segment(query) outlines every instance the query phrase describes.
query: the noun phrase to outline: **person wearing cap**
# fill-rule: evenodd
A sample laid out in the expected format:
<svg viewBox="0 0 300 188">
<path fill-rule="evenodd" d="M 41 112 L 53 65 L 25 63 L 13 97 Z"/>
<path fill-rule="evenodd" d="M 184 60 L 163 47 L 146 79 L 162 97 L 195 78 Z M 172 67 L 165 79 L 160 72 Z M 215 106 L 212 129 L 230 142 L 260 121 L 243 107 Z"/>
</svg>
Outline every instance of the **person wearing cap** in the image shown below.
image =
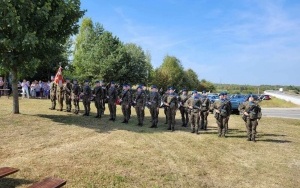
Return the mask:
<svg viewBox="0 0 300 188">
<path fill-rule="evenodd" d="M 167 110 L 168 112 L 168 108 L 165 104 L 164 106 L 164 102 L 167 98 L 169 94 L 169 90 L 170 92 L 169 88 L 171 87 L 168 87 L 166 92 L 164 93 L 162 97 L 162 101 L 163 105 L 162 105 L 164 108 L 164 112 L 166 120 L 165 124 L 168 124 L 168 115 Z"/>
<path fill-rule="evenodd" d="M 158 120 L 159 109 L 160 101 L 161 100 L 156 85 L 152 85 L 151 87 L 151 91 L 147 98 L 149 108 L 151 116 L 152 124 L 150 127 L 151 128 L 157 128 Z"/>
<path fill-rule="evenodd" d="M 246 127 L 247 131 L 247 141 L 251 141 L 256 142 L 256 130 L 258 123 L 258 122 L 261 118 L 262 115 L 260 106 L 255 102 L 253 97 L 254 96 L 250 95 L 248 101 L 247 101 L 243 103 L 239 106 L 239 112 L 240 110 L 243 114 L 243 117 L 242 117 L 245 122 Z"/>
<path fill-rule="evenodd" d="M 227 92 L 224 92 L 224 98 L 228 103 L 229 109 L 229 113 L 226 119 L 225 124 L 225 131 L 227 135 L 229 129 L 228 126 L 229 121 L 232 110 L 232 105 L 230 99 L 229 100 Z"/>
<path fill-rule="evenodd" d="M 141 85 L 137 87 L 137 91 L 135 97 L 135 108 L 138 120 L 138 126 L 143 126 L 144 117 L 143 113 L 144 115 L 144 110 L 146 103 L 146 95 L 144 91 L 143 93 L 143 88 Z"/>
<path fill-rule="evenodd" d="M 85 80 L 85 81 L 82 91 L 83 89 L 83 94 L 82 99 L 85 112 L 83 115 L 84 116 L 89 116 L 90 110 L 90 102 L 92 94 L 92 93 L 91 89 L 89 85 L 89 81 L 87 80 Z"/>
<path fill-rule="evenodd" d="M 209 114 L 210 101 L 208 97 L 207 96 L 205 89 L 203 92 L 202 90 L 202 94 L 200 99 L 201 101 L 200 119 L 200 129 L 205 130 L 207 130 L 207 122 L 208 124 L 207 118 Z"/>
<path fill-rule="evenodd" d="M 110 119 L 108 120 L 113 121 L 117 120 L 116 119 L 116 104 L 118 96 L 118 92 L 116 88 L 115 87 L 115 83 L 113 80 L 110 85 L 110 88 L 108 90 L 108 105 L 110 113 Z"/>
<path fill-rule="evenodd" d="M 74 107 L 74 114 L 78 114 L 80 109 L 79 106 L 80 93 L 81 89 L 79 85 L 78 84 L 77 80 L 74 79 L 73 81 L 72 90 L 72 96 Z"/>
<path fill-rule="evenodd" d="M 102 114 L 103 116 L 106 108 L 105 107 L 105 102 L 107 99 L 107 89 L 103 81 L 100 81 L 100 85 L 102 88 L 103 94 L 101 100 L 102 112 Z"/>
<path fill-rule="evenodd" d="M 182 93 L 179 97 L 179 108 L 181 115 L 182 123 L 182 127 L 187 127 L 189 120 L 188 112 L 187 107 L 187 103 L 186 105 L 187 100 L 191 97 L 187 95 L 187 91 L 186 89 L 182 89 Z"/>
<path fill-rule="evenodd" d="M 132 98 L 130 93 L 128 89 L 128 85 L 126 84 L 123 85 L 123 90 L 121 94 L 120 99 L 122 111 L 124 118 L 124 119 L 122 123 L 126 123 L 127 124 L 129 120 L 129 105 L 131 102 L 131 98 Z"/>
<path fill-rule="evenodd" d="M 167 97 L 165 97 L 164 102 L 164 104 L 167 108 L 168 126 L 168 130 L 176 131 L 175 130 L 175 121 L 176 111 L 178 107 L 178 101 L 177 96 L 174 91 L 176 90 L 172 87 L 169 88 L 169 93 Z"/>
<path fill-rule="evenodd" d="M 103 107 L 102 106 L 102 97 L 104 94 L 102 93 L 104 93 L 99 81 L 97 81 L 96 80 L 95 85 L 93 92 L 93 95 L 95 100 L 94 103 L 95 101 L 95 105 L 97 112 L 97 116 L 96 114 L 95 118 L 101 118 L 102 114 Z"/>
<path fill-rule="evenodd" d="M 198 93 L 195 89 L 192 93 L 193 95 L 187 101 L 187 105 L 190 111 L 190 121 L 189 121 L 191 125 L 191 133 L 195 133 L 198 134 L 200 133 L 199 130 L 200 129 L 199 124 L 199 114 L 201 107 L 201 101 L 199 97 Z"/>
<path fill-rule="evenodd" d="M 221 137 L 225 137 L 225 127 L 226 119 L 229 113 L 230 113 L 229 108 L 228 101 L 224 99 L 224 92 L 221 92 L 219 95 L 220 100 L 216 100 L 212 106 L 212 107 L 215 111 L 215 115 L 216 121 L 218 125 L 218 136 Z"/>
<path fill-rule="evenodd" d="M 58 107 L 57 111 L 63 111 L 64 94 L 64 87 L 63 83 L 59 83 L 58 85 L 57 83 L 57 92 L 56 90 L 57 98 L 56 96 L 58 104 L 59 108 Z"/>
<path fill-rule="evenodd" d="M 71 112 L 71 104 L 72 98 L 71 100 L 72 85 L 70 82 L 70 79 L 68 78 L 66 78 L 66 83 L 64 87 L 64 93 L 65 97 L 64 95 L 66 106 L 66 110 L 67 112 Z"/>
<path fill-rule="evenodd" d="M 57 85 L 54 80 L 54 76 L 51 76 L 50 91 L 51 109 L 50 107 L 51 110 L 55 110 L 56 106 L 56 99 Z"/>
</svg>

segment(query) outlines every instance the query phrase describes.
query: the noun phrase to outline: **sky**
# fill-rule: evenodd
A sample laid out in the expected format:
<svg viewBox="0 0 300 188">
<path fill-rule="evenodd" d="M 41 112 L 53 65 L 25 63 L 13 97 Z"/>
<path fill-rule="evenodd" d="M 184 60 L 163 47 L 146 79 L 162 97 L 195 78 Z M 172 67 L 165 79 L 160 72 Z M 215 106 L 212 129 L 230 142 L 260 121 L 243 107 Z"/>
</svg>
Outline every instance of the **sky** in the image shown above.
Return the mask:
<svg viewBox="0 0 300 188">
<path fill-rule="evenodd" d="M 111 32 L 125 43 L 134 43 L 142 47 L 144 51 L 149 52 L 151 56 L 151 62 L 154 68 L 160 67 L 166 55 L 174 56 L 179 59 L 184 68 L 194 70 L 198 75 L 199 79 L 205 79 L 214 83 L 261 85 L 265 84 L 276 85 L 300 85 L 300 0 L 294 0 L 109 0 L 81 0 L 81 8 L 87 10 L 85 16 L 103 25 L 105 29 Z"/>
</svg>

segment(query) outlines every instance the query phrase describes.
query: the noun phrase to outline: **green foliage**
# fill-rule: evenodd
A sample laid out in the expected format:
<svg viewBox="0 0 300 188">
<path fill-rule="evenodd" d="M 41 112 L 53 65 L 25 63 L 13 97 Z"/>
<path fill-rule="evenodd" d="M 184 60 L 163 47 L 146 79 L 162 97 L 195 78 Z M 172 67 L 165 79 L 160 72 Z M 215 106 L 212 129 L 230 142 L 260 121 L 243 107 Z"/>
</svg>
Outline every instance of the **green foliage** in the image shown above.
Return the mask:
<svg viewBox="0 0 300 188">
<path fill-rule="evenodd" d="M 115 36 L 110 32 L 104 30 L 103 26 L 97 23 L 95 27 L 90 18 L 83 19 L 80 31 L 76 38 L 76 42 L 74 54 L 74 74 L 79 80 L 88 79 L 92 80 L 101 79 L 108 81 L 114 80 L 120 83 L 129 82 L 133 84 L 136 84 L 140 82 L 146 82 L 149 76 L 148 72 L 151 72 L 152 67 L 149 61 L 147 61 L 147 57 L 141 47 L 134 44 L 124 44 Z"/>
</svg>

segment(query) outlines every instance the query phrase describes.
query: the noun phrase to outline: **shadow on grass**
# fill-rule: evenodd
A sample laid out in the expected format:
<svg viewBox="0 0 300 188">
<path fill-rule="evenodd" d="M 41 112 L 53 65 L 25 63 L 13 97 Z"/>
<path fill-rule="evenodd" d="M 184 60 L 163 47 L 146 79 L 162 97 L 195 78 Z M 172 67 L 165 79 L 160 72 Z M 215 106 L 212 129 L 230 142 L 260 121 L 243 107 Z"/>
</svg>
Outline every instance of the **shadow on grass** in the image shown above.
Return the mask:
<svg viewBox="0 0 300 188">
<path fill-rule="evenodd" d="M 137 126 L 138 123 L 136 115 L 132 115 L 130 119 L 128 124 L 120 123 L 124 120 L 122 116 L 117 116 L 116 121 L 109 121 L 109 115 L 105 115 L 100 118 L 95 118 L 95 114 L 91 113 L 91 115 L 89 116 L 75 115 L 70 113 L 68 114 L 60 115 L 56 114 L 51 115 L 47 114 L 41 114 L 33 115 L 38 117 L 45 118 L 65 126 L 76 126 L 93 129 L 97 132 L 102 133 L 109 133 L 112 131 L 121 130 L 132 131 L 132 132 L 145 133 L 169 132 L 171 131 L 167 130 L 168 125 L 164 124 L 165 122 L 165 118 L 159 118 L 158 123 L 158 128 L 149 128 L 153 124 L 150 122 L 151 118 L 149 117 L 145 117 L 143 126 Z M 190 131 L 189 127 L 181 127 L 181 121 L 177 121 L 175 127 L 175 131 L 181 131 L 186 132 Z"/>
<path fill-rule="evenodd" d="M 14 188 L 24 184 L 31 184 L 35 182 L 33 181 L 23 179 L 11 178 L 3 178 L 1 179 L 0 180 L 0 187 L 3 188 L 1 187 L 6 188 Z"/>
<path fill-rule="evenodd" d="M 260 139 L 256 141 L 261 142 L 277 143 L 291 143 L 291 141 L 287 140 L 283 140 L 269 139 Z"/>
</svg>

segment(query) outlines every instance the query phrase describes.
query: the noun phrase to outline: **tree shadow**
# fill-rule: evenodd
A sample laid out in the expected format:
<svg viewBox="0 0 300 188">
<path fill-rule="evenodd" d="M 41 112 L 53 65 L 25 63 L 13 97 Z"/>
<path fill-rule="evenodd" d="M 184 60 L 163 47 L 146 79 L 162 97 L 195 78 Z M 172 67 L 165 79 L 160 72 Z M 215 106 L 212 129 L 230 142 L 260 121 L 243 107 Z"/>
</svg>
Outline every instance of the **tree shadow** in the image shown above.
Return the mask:
<svg viewBox="0 0 300 188">
<path fill-rule="evenodd" d="M 270 134 L 266 133 L 263 133 L 259 134 L 260 137 L 267 136 L 277 137 L 282 136 L 280 137 L 284 137 L 287 135 L 277 134 Z"/>
<path fill-rule="evenodd" d="M 0 180 L 0 188 L 15 188 L 21 185 L 27 184 L 31 184 L 35 182 L 34 181 L 22 179 L 12 178 L 3 178 L 1 179 Z"/>
</svg>

